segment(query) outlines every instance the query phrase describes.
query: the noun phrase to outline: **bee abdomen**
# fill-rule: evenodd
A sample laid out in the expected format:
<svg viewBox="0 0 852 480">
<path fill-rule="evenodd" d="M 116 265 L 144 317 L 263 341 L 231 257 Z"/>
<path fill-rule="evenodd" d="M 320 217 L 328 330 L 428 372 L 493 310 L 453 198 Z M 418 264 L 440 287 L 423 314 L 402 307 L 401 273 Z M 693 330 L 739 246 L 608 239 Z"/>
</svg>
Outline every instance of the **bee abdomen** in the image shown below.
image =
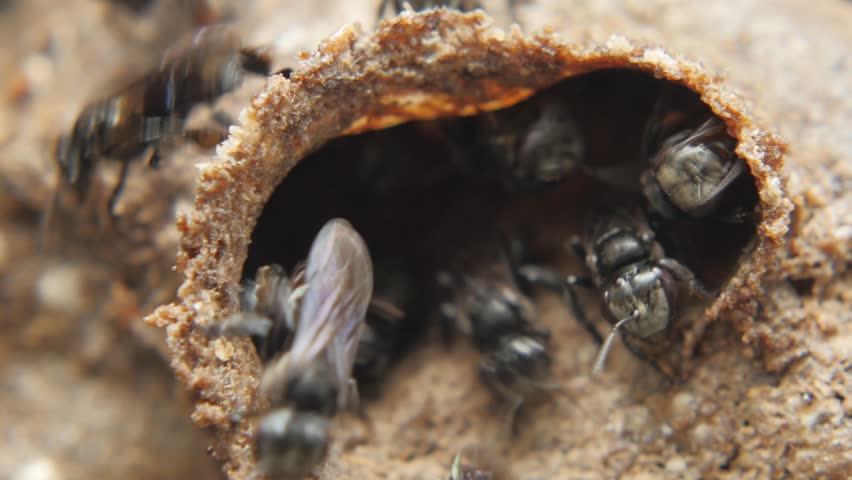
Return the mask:
<svg viewBox="0 0 852 480">
<path fill-rule="evenodd" d="M 260 471 L 265 475 L 288 478 L 304 476 L 326 456 L 329 440 L 329 421 L 321 415 L 284 408 L 270 412 L 262 417 L 258 426 L 255 441 L 255 453 Z"/>
</svg>

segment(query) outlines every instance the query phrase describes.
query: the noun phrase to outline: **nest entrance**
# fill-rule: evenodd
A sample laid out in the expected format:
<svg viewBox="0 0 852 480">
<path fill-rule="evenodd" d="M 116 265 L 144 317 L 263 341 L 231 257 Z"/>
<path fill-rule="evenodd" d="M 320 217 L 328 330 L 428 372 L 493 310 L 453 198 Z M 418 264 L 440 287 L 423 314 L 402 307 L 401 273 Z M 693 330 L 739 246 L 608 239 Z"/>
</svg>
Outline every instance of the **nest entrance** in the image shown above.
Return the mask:
<svg viewBox="0 0 852 480">
<path fill-rule="evenodd" d="M 252 478 L 256 463 L 250 448 L 252 426 L 245 422 L 234 426 L 230 414 L 254 408 L 261 365 L 250 343 L 237 338 L 230 342 L 209 339 L 205 330 L 237 307 L 239 278 L 252 275 L 258 266 L 276 261 L 289 268 L 304 257 L 321 224 L 333 215 L 348 218 L 367 240 L 377 270 L 386 258 L 403 255 L 411 265 L 401 270 L 431 286 L 435 269 L 447 248 L 430 241 L 459 209 L 532 228 L 534 251 L 555 261 L 571 257 L 563 242 L 578 229 L 576 217 L 603 196 L 619 204 L 640 206 L 642 197 L 636 184 L 646 163 L 639 157 L 643 126 L 663 87 L 669 86 L 718 116 L 738 142 L 737 152 L 749 167 L 747 199 L 760 202 L 760 224 L 737 234 L 739 227 L 720 226 L 706 249 L 692 236 L 703 257 L 695 260 L 670 250 L 711 286 L 723 284 L 720 292 L 694 324 L 696 333 L 723 313 L 746 306 L 760 291 L 759 282 L 786 234 L 790 207 L 780 175 L 784 143 L 756 123 L 739 99 L 699 65 L 615 36 L 604 45 L 568 46 L 546 32 L 532 37 L 494 30 L 482 13 L 460 14 L 441 9 L 418 14 L 406 13 L 384 22 L 368 35 L 346 26 L 329 38 L 286 79 L 272 76 L 217 152 L 218 160 L 202 165 L 193 210 L 177 218 L 182 244 L 175 266 L 186 276 L 177 302 L 161 307 L 148 321 L 168 328 L 174 370 L 197 397 L 193 421 L 217 430 L 213 451 L 233 479 Z M 634 167 L 637 173 L 623 176 L 634 188 L 616 188 L 590 174 L 575 173 L 554 188 L 511 196 L 484 157 L 471 169 L 459 169 L 441 122 L 456 123 L 451 139 L 465 142 L 467 130 L 481 112 L 511 105 L 535 91 L 540 94 L 551 88 L 570 96 L 586 143 L 586 162 L 595 168 L 617 163 Z M 404 382 L 404 386 L 431 385 L 459 363 L 431 364 L 447 360 L 439 354 L 422 363 L 421 383 Z M 559 366 L 570 363 L 581 340 L 558 333 L 554 341 Z M 436 403 L 453 409 L 445 421 L 462 425 L 455 404 L 467 404 L 467 391 L 462 398 Z M 553 415 L 555 432 L 581 425 L 582 418 Z M 442 423 L 432 434 L 433 445 L 457 445 Z M 382 405 L 394 399 L 393 391 L 400 381 L 383 390 Z M 328 464 L 357 466 L 332 452 Z M 722 266 L 718 282 L 709 282 L 712 265 Z M 684 337 L 684 352 L 690 352 L 698 335 Z M 584 433 L 597 435 L 601 429 L 585 424 Z M 414 120 L 421 121 L 383 130 L 376 129 Z M 469 238 L 464 227 L 453 238 Z M 557 381 L 570 381 L 564 368 Z M 721 237 L 730 238 L 734 246 L 723 246 Z M 576 263 L 565 272 L 581 270 Z"/>
<path fill-rule="evenodd" d="M 502 122 L 526 103 L 562 98 L 577 122 L 583 139 L 587 171 L 572 174 L 558 184 L 511 193 L 497 171 L 495 160 L 484 155 L 460 166 L 459 157 L 491 127 L 492 112 L 475 116 L 412 122 L 385 129 L 336 138 L 302 160 L 285 178 L 266 204 L 253 234 L 243 275 L 251 277 L 258 267 L 276 261 L 289 269 L 304 259 L 314 235 L 329 218 L 346 217 L 364 237 L 377 264 L 387 258 L 404 259 L 405 270 L 425 284 L 434 279 L 434 263 L 448 252 L 435 251 L 434 232 L 462 209 L 469 216 L 498 220 L 532 234 L 533 249 L 544 253 L 543 260 L 562 264 L 570 253 L 563 245 L 577 231 L 584 209 L 602 202 L 627 207 L 643 204 L 638 177 L 649 163 L 642 153 L 646 122 L 663 95 L 673 97 L 679 106 L 709 117 L 710 111 L 693 91 L 635 70 L 609 69 L 571 77 L 500 113 Z M 736 261 L 755 233 L 754 224 L 697 223 L 659 226 L 656 233 L 669 254 L 689 265 L 711 288 L 718 288 L 736 271 Z M 753 177 L 746 174 L 732 195 L 740 203 L 754 206 L 758 200 Z M 595 177 L 598 168 L 620 171 L 619 185 Z"/>
</svg>

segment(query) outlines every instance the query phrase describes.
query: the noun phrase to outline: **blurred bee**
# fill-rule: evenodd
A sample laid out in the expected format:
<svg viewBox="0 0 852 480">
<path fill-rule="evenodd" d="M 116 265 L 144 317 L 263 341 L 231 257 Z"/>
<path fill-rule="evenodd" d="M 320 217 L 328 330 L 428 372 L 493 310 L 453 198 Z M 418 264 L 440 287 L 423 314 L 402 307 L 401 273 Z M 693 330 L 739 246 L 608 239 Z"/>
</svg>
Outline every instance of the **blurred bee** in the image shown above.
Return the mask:
<svg viewBox="0 0 852 480">
<path fill-rule="evenodd" d="M 365 320 L 365 328 L 358 347 L 353 370 L 353 375 L 360 383 L 374 384 L 383 378 L 390 367 L 391 362 L 406 314 L 395 304 L 382 298 L 374 296 L 370 303 Z"/>
<path fill-rule="evenodd" d="M 702 106 L 701 111 L 689 111 L 673 108 L 672 94 L 664 94 L 648 121 L 645 134 L 646 154 L 650 161 L 650 167 L 641 175 L 641 184 L 651 212 L 668 220 L 709 218 L 729 223 L 741 223 L 751 220 L 757 194 L 740 191 L 736 194 L 736 185 L 750 181 L 752 191 L 754 186 L 744 161 L 735 154 L 736 140 L 727 133 L 725 124 Z"/>
<path fill-rule="evenodd" d="M 129 162 L 147 151 L 147 163 L 153 167 L 157 166 L 159 158 L 159 144 L 165 140 L 183 136 L 202 141 L 212 137 L 218 141 L 223 135 L 222 129 L 188 131 L 183 126 L 191 109 L 197 105 L 211 101 L 239 85 L 247 71 L 266 76 L 269 72 L 269 58 L 262 50 L 242 48 L 235 32 L 221 27 L 208 27 L 200 30 L 187 43 L 172 48 L 164 57 L 159 67 L 114 94 L 85 107 L 76 120 L 70 132 L 60 137 L 55 153 L 62 182 L 72 186 L 81 200 L 87 197 L 97 162 L 102 159 L 113 159 L 122 163 L 119 179 L 109 198 L 108 211 L 112 213 L 126 179 Z"/>
<path fill-rule="evenodd" d="M 518 286 L 511 246 L 502 236 L 488 234 L 460 252 L 450 270 L 438 272 L 438 285 L 447 291 L 451 299 L 439 305 L 442 316 L 459 330 L 472 339 L 474 344 L 483 354 L 479 367 L 479 373 L 485 384 L 509 403 L 509 427 L 514 430 L 517 413 L 526 400 L 537 397 L 553 388 L 547 384 L 551 360 L 547 347 L 550 333 L 537 329 L 533 324 L 536 314 L 534 305 Z"/>
<path fill-rule="evenodd" d="M 260 473 L 274 477 L 297 478 L 305 475 L 325 457 L 329 441 L 329 416 L 342 409 L 353 407 L 358 401 L 356 384 L 351 374 L 365 326 L 364 319 L 372 295 L 373 283 L 372 262 L 365 242 L 346 220 L 334 219 L 325 224 L 313 242 L 304 268 L 298 267 L 293 275 L 287 277 L 279 266 L 274 265 L 260 268 L 253 282 L 247 282 L 242 293 L 242 311 L 207 329 L 208 334 L 251 335 L 260 338 L 259 355 L 268 360 L 260 384 L 260 392 L 269 398 L 272 410 L 260 416 L 254 440 L 254 448 Z M 289 350 L 282 353 L 289 343 Z"/>
<path fill-rule="evenodd" d="M 654 240 L 654 234 L 641 217 L 623 212 L 596 211 L 588 215 L 585 230 L 581 237 L 572 240 L 572 246 L 578 256 L 583 259 L 591 275 L 583 277 L 571 275 L 561 277 L 553 271 L 533 266 L 522 266 L 523 275 L 539 284 L 548 285 L 555 289 L 564 289 L 569 305 L 578 321 L 587 329 L 602 347 L 594 365 L 593 375 L 602 370 L 614 338 L 620 333 L 625 345 L 634 355 L 650 364 L 669 378 L 674 378 L 673 370 L 652 359 L 643 347 L 659 346 L 661 338 L 670 332 L 682 301 L 679 296 L 682 292 L 707 298 L 709 294 L 689 268 L 674 259 L 666 257 L 661 246 Z M 575 290 L 577 286 L 598 290 L 602 295 L 604 316 L 614 326 L 605 343 L 580 303 Z"/>
<path fill-rule="evenodd" d="M 395 14 L 401 13 L 404 9 L 405 4 L 410 5 L 413 10 L 418 12 L 433 8 L 437 8 L 444 7 L 465 12 L 471 11 L 481 7 L 481 3 L 477 0 L 392 0 L 390 3 Z M 377 18 L 381 19 L 387 8 L 389 0 L 382 0 L 378 13 Z"/>
<path fill-rule="evenodd" d="M 292 275 L 288 276 L 281 265 L 272 264 L 258 268 L 254 280 L 247 280 L 243 284 L 240 300 L 240 310 L 221 322 L 208 327 L 205 331 L 211 336 L 250 336 L 255 341 L 259 358 L 265 363 L 283 350 L 295 330 L 302 300 L 308 287 L 304 280 L 304 265 L 300 264 L 295 268 Z"/>
<path fill-rule="evenodd" d="M 272 360 L 264 371 L 260 385 L 261 392 L 269 397 L 274 409 L 261 417 L 255 439 L 255 452 L 261 472 L 269 476 L 292 477 L 303 476 L 325 457 L 329 439 L 327 416 L 357 403 L 357 387 L 351 375 L 358 345 L 364 329 L 364 319 L 372 294 L 373 282 L 372 263 L 365 241 L 344 219 L 334 219 L 325 224 L 311 246 L 304 272 L 305 289 L 299 309 L 291 346 L 288 352 Z"/>
<path fill-rule="evenodd" d="M 297 265 L 289 277 L 281 265 L 271 264 L 258 268 L 254 280 L 244 280 L 240 300 L 240 310 L 224 320 L 204 329 L 209 336 L 250 336 L 257 347 L 258 357 L 265 363 L 286 349 L 288 343 L 296 327 L 303 297 L 308 286 L 304 281 L 304 264 Z M 405 276 L 380 268 L 376 275 L 376 291 L 369 304 L 353 367 L 353 375 L 360 385 L 372 386 L 383 379 L 407 332 L 405 326 L 406 312 L 399 306 L 410 305 L 413 294 L 412 286 Z"/>
<path fill-rule="evenodd" d="M 480 175 L 484 172 L 496 171 L 507 190 L 514 192 L 537 190 L 560 182 L 570 175 L 580 170 L 586 170 L 584 163 L 585 143 L 575 118 L 563 99 L 554 94 L 542 94 L 507 109 L 490 112 L 474 118 L 448 122 L 447 134 L 452 138 L 452 144 L 458 146 L 452 158 L 467 174 Z"/>
</svg>

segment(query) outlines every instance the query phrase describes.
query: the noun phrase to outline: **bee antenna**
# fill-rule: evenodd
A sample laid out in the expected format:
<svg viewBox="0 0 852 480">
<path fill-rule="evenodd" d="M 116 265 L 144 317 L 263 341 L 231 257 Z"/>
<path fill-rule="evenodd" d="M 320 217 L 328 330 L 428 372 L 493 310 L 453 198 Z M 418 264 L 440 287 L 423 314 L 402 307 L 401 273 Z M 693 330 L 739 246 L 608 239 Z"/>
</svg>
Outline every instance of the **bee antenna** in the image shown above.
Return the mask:
<svg viewBox="0 0 852 480">
<path fill-rule="evenodd" d="M 635 310 L 633 314 L 617 322 L 612 329 L 610 334 L 604 343 L 596 359 L 592 372 L 592 376 L 598 376 L 603 369 L 605 362 L 614 340 L 618 334 L 621 327 L 628 322 L 638 318 L 638 312 Z"/>
</svg>

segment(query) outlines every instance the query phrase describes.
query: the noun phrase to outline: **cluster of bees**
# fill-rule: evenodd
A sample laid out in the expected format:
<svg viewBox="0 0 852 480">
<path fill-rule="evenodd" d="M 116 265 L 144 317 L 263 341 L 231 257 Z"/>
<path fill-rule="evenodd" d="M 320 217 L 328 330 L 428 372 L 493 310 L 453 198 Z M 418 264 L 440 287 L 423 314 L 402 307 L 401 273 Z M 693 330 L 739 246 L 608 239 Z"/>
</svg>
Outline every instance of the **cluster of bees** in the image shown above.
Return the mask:
<svg viewBox="0 0 852 480">
<path fill-rule="evenodd" d="M 522 404 L 551 390 L 550 334 L 537 325 L 532 293 L 539 288 L 560 293 L 573 316 L 601 347 L 592 372 L 601 371 L 613 341 L 619 335 L 629 350 L 669 377 L 674 372 L 647 352 L 671 331 L 671 327 L 689 296 L 705 298 L 711 295 L 690 267 L 669 255 L 656 237 L 658 230 L 696 223 L 753 224 L 754 200 L 734 194 L 736 184 L 753 182 L 743 161 L 734 154 L 735 140 L 727 134 L 725 125 L 705 108 L 682 107 L 675 95 L 661 94 L 643 128 L 640 175 L 628 176 L 629 168 L 602 166 L 588 160 L 586 141 L 576 115 L 552 94 L 545 93 L 514 107 L 480 116 L 460 134 L 457 122 L 444 122 L 441 136 L 450 146 L 454 169 L 463 174 L 494 177 L 505 191 L 515 195 L 552 188 L 581 173 L 615 189 L 626 188 L 641 192 L 643 209 L 605 206 L 585 213 L 580 232 L 569 244 L 587 270 L 579 275 L 528 260 L 523 243 L 500 229 L 483 228 L 466 240 L 473 248 L 455 248 L 433 273 L 440 298 L 432 306 L 444 323 L 463 333 L 481 353 L 479 372 L 484 383 L 509 405 L 511 426 Z M 277 263 L 262 265 L 243 286 L 239 312 L 206 327 L 208 336 L 251 336 L 265 367 L 259 388 L 272 407 L 258 416 L 254 444 L 261 474 L 293 479 L 306 474 L 324 459 L 329 443 L 330 416 L 358 404 L 357 377 L 381 377 L 391 363 L 389 359 L 416 288 L 388 278 L 388 267 L 374 253 L 349 221 L 337 218 L 327 221 L 314 238 L 304 262 L 288 271 Z M 187 130 L 184 125 L 192 107 L 212 101 L 237 86 L 245 74 L 269 75 L 271 63 L 262 50 L 243 48 L 236 37 L 217 27 L 203 29 L 186 45 L 167 55 L 159 68 L 113 96 L 85 107 L 71 130 L 57 143 L 56 158 L 63 182 L 86 200 L 98 160 L 113 159 L 122 162 L 121 176 L 107 203 L 111 213 L 125 181 L 129 162 L 145 153 L 149 165 L 156 166 L 162 142 L 179 137 L 203 138 L 212 132 Z M 602 335 L 578 298 L 580 288 L 598 293 L 612 330 Z M 486 473 L 464 474 L 457 458 L 451 478 L 489 478 Z M 464 2 L 454 2 L 455 9 L 475 8 Z M 380 16 L 388 4 L 382 1 Z"/>
<path fill-rule="evenodd" d="M 567 272 L 532 260 L 524 242 L 492 224 L 487 205 L 465 216 L 462 205 L 450 203 L 453 212 L 421 231 L 433 253 L 430 261 L 433 290 L 400 287 L 405 267 L 387 268 L 387 258 L 393 256 L 387 244 L 367 242 L 349 221 L 338 218 L 327 221 L 313 241 L 304 264 L 298 263 L 289 276 L 279 264 L 263 264 L 243 287 L 242 310 L 208 329 L 209 335 L 253 336 L 265 366 L 260 393 L 271 401 L 272 409 L 260 415 L 254 443 L 260 471 L 273 477 L 296 478 L 306 474 L 324 458 L 329 442 L 328 417 L 354 403 L 354 378 L 362 380 L 365 371 L 380 379 L 386 370 L 394 343 L 411 316 L 436 317 L 468 338 L 481 355 L 477 369 L 484 384 L 508 405 L 509 428 L 514 432 L 519 408 L 559 387 L 551 380 L 550 333 L 536 324 L 535 289 L 552 290 L 562 295 L 571 313 L 601 347 L 592 371 L 600 373 L 616 336 L 634 354 L 673 380 L 679 374 L 652 354 L 672 332 L 678 315 L 691 297 L 709 298 L 711 294 L 689 266 L 667 254 L 655 231 L 693 224 L 744 225 L 753 222 L 754 198 L 740 195 L 734 186 L 752 180 L 743 161 L 734 154 L 735 140 L 726 133 L 724 125 L 706 109 L 680 108 L 676 100 L 662 94 L 647 120 L 639 157 L 646 158 L 640 175 L 634 177 L 644 208 L 632 209 L 604 204 L 583 214 L 581 233 L 567 242 L 585 267 L 585 272 Z M 622 168 L 600 168 L 586 160 L 586 142 L 570 109 L 550 91 L 517 106 L 464 120 L 464 129 L 454 118 L 439 122 L 419 131 L 449 141 L 454 174 L 489 180 L 512 197 L 555 188 L 581 173 L 617 189 L 626 182 Z M 385 201 L 415 182 L 435 182 L 412 170 L 408 177 L 369 165 L 364 184 Z M 612 330 L 602 335 L 579 299 L 580 288 L 598 293 Z M 404 164 L 389 137 L 378 131 L 375 139 L 387 148 L 386 156 Z M 425 311 L 408 308 L 416 295 L 430 297 Z M 466 474 L 455 464 L 455 478 L 490 478 L 483 472 Z M 362 160 L 374 158 L 370 140 L 366 140 Z M 462 129 L 466 137 L 458 143 L 452 133 Z M 437 184 L 423 189 L 440 196 Z M 329 172 L 326 164 L 319 164 L 317 172 Z M 305 178 L 294 172 L 292 181 L 297 183 Z M 367 216 L 380 213 L 364 206 Z M 277 224 L 281 222 L 280 212 L 272 212 Z M 418 246 L 397 240 L 413 250 Z M 307 165 L 321 158 L 308 158 Z"/>
</svg>

